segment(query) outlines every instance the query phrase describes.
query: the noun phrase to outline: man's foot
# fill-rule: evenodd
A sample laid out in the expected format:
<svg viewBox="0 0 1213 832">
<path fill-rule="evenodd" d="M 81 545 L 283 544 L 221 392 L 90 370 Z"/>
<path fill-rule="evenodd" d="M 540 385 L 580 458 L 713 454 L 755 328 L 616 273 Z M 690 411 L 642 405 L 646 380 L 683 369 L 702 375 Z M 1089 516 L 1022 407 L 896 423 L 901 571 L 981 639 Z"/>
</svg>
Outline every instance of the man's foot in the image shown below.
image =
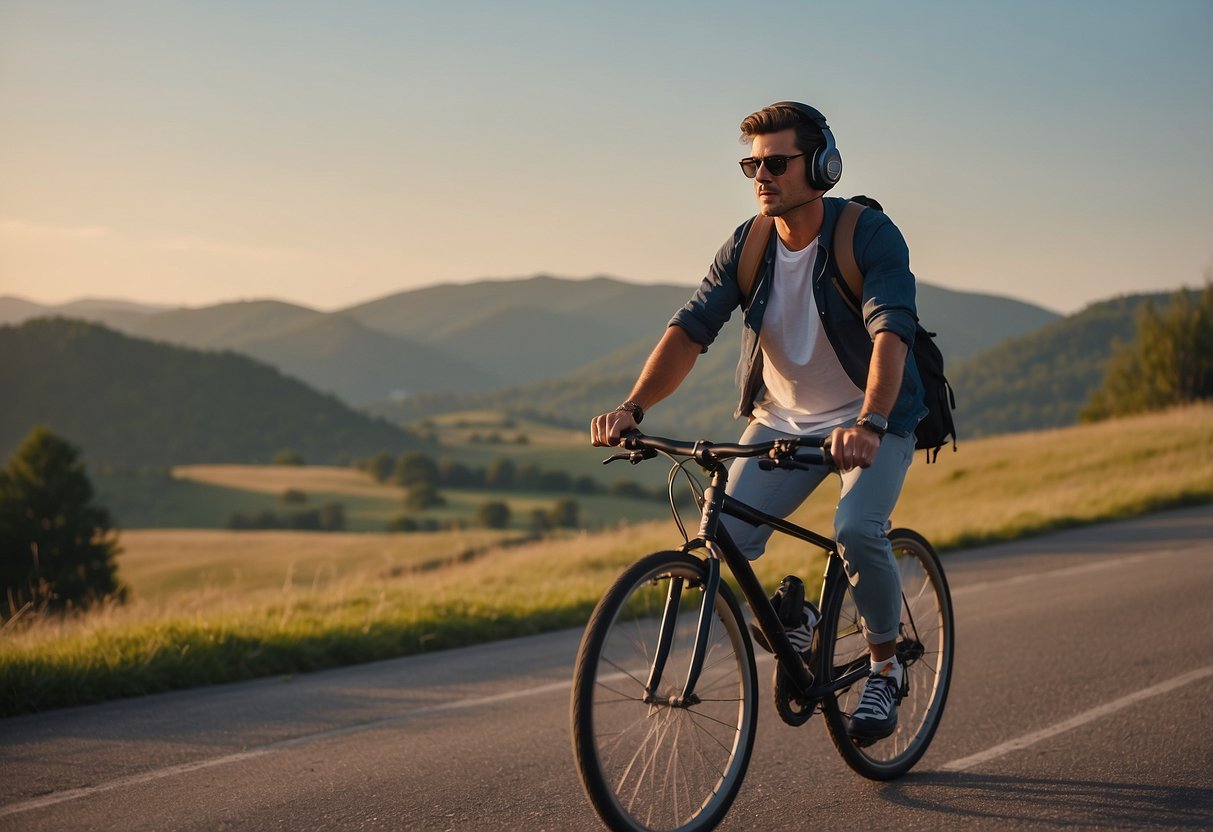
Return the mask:
<svg viewBox="0 0 1213 832">
<path fill-rule="evenodd" d="M 902 684 L 904 668 L 894 659 L 887 663 L 879 663 L 870 672 L 858 705 L 854 711 L 848 726 L 848 735 L 853 739 L 868 742 L 873 742 L 887 737 L 895 731 L 898 718 L 898 703 L 902 694 Z"/>
<path fill-rule="evenodd" d="M 806 601 L 802 617 L 802 623 L 797 627 L 784 630 L 794 649 L 807 661 L 811 653 L 814 631 L 820 617 L 812 603 Z M 765 634 L 755 621 L 750 624 L 752 635 L 756 643 L 764 650 L 770 653 L 774 652 L 769 643 Z"/>
<path fill-rule="evenodd" d="M 783 579 L 780 586 L 771 598 L 772 607 L 783 625 L 786 634 L 793 646 L 807 662 L 811 652 L 814 629 L 819 622 L 820 614 L 815 605 L 805 600 L 803 583 L 796 575 L 789 575 Z M 750 626 L 755 642 L 768 653 L 773 651 L 766 635 L 756 622 L 752 622 Z"/>
</svg>

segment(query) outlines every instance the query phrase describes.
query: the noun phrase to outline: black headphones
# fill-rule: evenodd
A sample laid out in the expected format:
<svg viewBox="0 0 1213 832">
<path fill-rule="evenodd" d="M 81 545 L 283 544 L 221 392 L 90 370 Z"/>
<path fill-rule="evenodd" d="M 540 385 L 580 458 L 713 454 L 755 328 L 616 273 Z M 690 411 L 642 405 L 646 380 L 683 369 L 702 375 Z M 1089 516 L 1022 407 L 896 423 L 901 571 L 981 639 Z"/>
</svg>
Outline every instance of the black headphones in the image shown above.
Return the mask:
<svg viewBox="0 0 1213 832">
<path fill-rule="evenodd" d="M 834 187 L 840 181 L 843 166 L 841 156 L 835 144 L 835 140 L 823 114 L 814 108 L 801 103 L 790 101 L 780 101 L 770 107 L 791 108 L 817 125 L 821 130 L 825 144 L 814 151 L 806 168 L 808 182 L 814 189 L 826 191 Z"/>
</svg>

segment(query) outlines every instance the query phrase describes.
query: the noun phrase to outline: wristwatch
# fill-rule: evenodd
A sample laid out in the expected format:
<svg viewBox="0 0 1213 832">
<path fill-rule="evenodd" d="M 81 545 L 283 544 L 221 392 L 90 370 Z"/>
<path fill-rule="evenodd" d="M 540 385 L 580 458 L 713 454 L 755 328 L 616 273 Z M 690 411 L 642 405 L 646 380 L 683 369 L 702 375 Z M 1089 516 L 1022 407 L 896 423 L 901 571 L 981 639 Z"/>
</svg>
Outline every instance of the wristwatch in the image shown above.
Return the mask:
<svg viewBox="0 0 1213 832">
<path fill-rule="evenodd" d="M 632 415 L 636 424 L 640 424 L 644 417 L 644 410 L 639 404 L 631 400 L 627 400 L 619 405 L 615 410 L 627 412 Z"/>
<path fill-rule="evenodd" d="M 868 413 L 860 416 L 854 426 L 864 428 L 875 433 L 882 439 L 888 431 L 888 421 L 883 415 L 876 413 Z"/>
</svg>

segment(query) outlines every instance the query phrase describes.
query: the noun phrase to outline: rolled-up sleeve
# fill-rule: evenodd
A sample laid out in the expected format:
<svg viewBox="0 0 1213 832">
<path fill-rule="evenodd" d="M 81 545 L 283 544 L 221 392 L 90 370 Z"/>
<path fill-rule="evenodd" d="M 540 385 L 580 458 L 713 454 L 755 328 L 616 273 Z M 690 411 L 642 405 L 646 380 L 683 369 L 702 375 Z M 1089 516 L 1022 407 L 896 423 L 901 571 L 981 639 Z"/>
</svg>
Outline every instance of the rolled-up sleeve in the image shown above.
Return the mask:
<svg viewBox="0 0 1213 832">
<path fill-rule="evenodd" d="M 856 231 L 856 252 L 858 264 L 864 276 L 863 289 L 863 320 L 870 337 L 874 339 L 879 332 L 890 331 L 897 335 L 908 345 L 913 346 L 917 325 L 915 279 L 910 269 L 908 247 L 900 231 L 887 215 L 870 210 L 863 213 L 865 220 Z"/>
</svg>

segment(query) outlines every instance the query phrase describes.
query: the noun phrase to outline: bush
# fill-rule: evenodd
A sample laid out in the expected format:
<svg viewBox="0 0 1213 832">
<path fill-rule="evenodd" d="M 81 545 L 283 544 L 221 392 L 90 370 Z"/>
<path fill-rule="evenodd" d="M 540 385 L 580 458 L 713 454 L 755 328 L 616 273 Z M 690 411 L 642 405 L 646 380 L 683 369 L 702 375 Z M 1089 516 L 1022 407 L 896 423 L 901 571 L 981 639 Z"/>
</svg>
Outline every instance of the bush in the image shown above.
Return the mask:
<svg viewBox="0 0 1213 832">
<path fill-rule="evenodd" d="M 579 524 L 579 504 L 573 499 L 561 499 L 555 503 L 549 513 L 549 519 L 552 526 L 560 528 L 577 528 Z"/>
<path fill-rule="evenodd" d="M 305 504 L 308 500 L 307 494 L 301 490 L 292 488 L 288 488 L 282 492 L 279 499 L 283 504 L 292 505 Z"/>
<path fill-rule="evenodd" d="M 490 501 L 481 504 L 478 508 L 476 517 L 478 525 L 491 529 L 503 529 L 508 527 L 511 517 L 511 511 L 506 503 L 499 501 Z"/>
<path fill-rule="evenodd" d="M 273 464 L 277 465 L 292 466 L 302 466 L 306 463 L 301 453 L 293 449 L 283 449 L 275 454 L 273 460 Z"/>
<path fill-rule="evenodd" d="M 418 511 L 445 505 L 446 501 L 436 487 L 431 484 L 419 484 L 408 489 L 404 499 L 405 508 L 411 510 Z"/>
</svg>

